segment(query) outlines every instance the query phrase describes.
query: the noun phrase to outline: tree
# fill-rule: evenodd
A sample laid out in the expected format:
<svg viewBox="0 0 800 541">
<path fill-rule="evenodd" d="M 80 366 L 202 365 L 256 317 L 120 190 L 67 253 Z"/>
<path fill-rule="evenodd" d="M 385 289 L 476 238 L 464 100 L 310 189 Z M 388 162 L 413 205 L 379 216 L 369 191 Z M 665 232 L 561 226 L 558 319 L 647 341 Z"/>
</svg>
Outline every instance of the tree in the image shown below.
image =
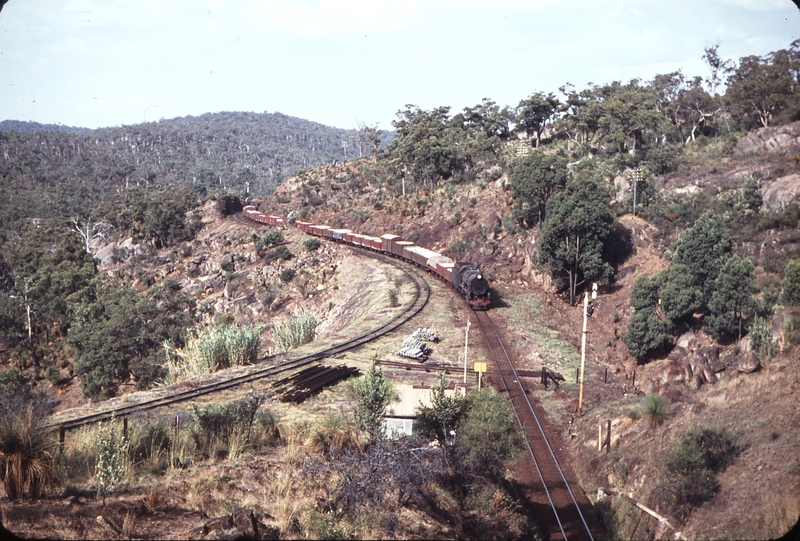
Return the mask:
<svg viewBox="0 0 800 541">
<path fill-rule="evenodd" d="M 569 182 L 564 189 L 551 196 L 546 205 L 546 215 L 542 228 L 539 251 L 540 262 L 549 268 L 555 284 L 559 289 L 568 291 L 570 305 L 574 305 L 577 289 L 587 281 L 603 283 L 610 279 L 613 273 L 612 266 L 602 258 L 604 245 L 610 234 L 615 218 L 608 205 L 610 198 L 606 192 L 596 181 L 590 179 L 582 180 L 576 179 Z"/>
<path fill-rule="evenodd" d="M 785 269 L 785 279 L 783 283 L 783 302 L 787 305 L 800 306 L 800 260 L 793 260 L 788 262 Z"/>
<path fill-rule="evenodd" d="M 744 321 L 752 317 L 758 308 L 753 296 L 758 290 L 756 283 L 754 267 L 752 260 L 733 255 L 726 258 L 715 280 L 715 287 L 710 299 L 708 306 L 710 313 L 706 320 L 706 326 L 712 336 L 719 341 L 724 338 L 735 334 L 738 340 L 742 339 Z"/>
<path fill-rule="evenodd" d="M 785 51 L 779 51 L 762 58 L 754 55 L 741 58 L 738 66 L 728 79 L 728 87 L 725 97 L 740 117 L 753 119 L 762 127 L 768 127 L 775 116 L 789 104 L 798 84 L 792 76 L 790 65 L 790 55 Z"/>
<path fill-rule="evenodd" d="M 517 132 L 525 132 L 530 136 L 535 134 L 535 147 L 538 148 L 540 144 L 542 134 L 548 123 L 552 122 L 559 110 L 561 105 L 558 99 L 552 93 L 546 94 L 542 92 L 536 92 L 529 97 L 521 101 L 517 106 L 516 127 Z"/>
<path fill-rule="evenodd" d="M 443 178 L 449 178 L 458 168 L 457 154 L 455 148 L 448 139 L 446 130 L 449 119 L 449 107 L 441 107 L 428 111 L 424 111 L 413 105 L 407 105 L 405 111 L 397 111 L 398 119 L 392 123 L 396 130 L 396 137 L 389 150 L 398 158 L 399 163 L 413 178 L 431 186 Z"/>
<path fill-rule="evenodd" d="M 702 292 L 702 300 L 698 308 L 703 311 L 707 310 L 710 299 L 715 287 L 715 281 L 723 262 L 729 255 L 732 249 L 732 242 L 724 218 L 711 211 L 707 211 L 689 228 L 682 233 L 678 239 L 673 258 L 673 264 L 685 264 L 685 270 L 691 277 L 691 285 Z"/>
<path fill-rule="evenodd" d="M 448 396 L 446 392 L 447 388 L 447 380 L 444 373 L 440 373 L 438 382 L 431 389 L 431 407 L 422 406 L 417 409 L 417 426 L 419 431 L 429 436 L 435 436 L 443 448 L 447 449 L 453 440 L 452 432 L 462 417 L 466 407 L 466 403 L 460 395 Z"/>
<path fill-rule="evenodd" d="M 695 284 L 695 278 L 687 265 L 673 261 L 669 268 L 658 275 L 657 280 L 659 284 L 659 297 L 661 301 L 661 305 L 668 327 L 672 330 L 682 324 L 688 324 L 694 313 L 701 311 L 703 307 L 703 297 L 702 290 Z"/>
<path fill-rule="evenodd" d="M 535 151 L 526 157 L 516 162 L 511 176 L 512 196 L 515 201 L 514 215 L 526 228 L 536 224 L 541 224 L 545 216 L 546 204 L 551 195 L 565 186 L 568 178 L 567 160 L 559 156 Z"/>
<path fill-rule="evenodd" d="M 730 60 L 722 60 L 718 54 L 719 43 L 704 49 L 704 53 L 701 58 L 706 64 L 709 70 L 709 77 L 705 80 L 709 87 L 709 92 L 712 97 L 716 95 L 716 89 L 722 75 L 731 72 L 735 66 L 734 62 Z"/>
<path fill-rule="evenodd" d="M 368 432 L 373 439 L 381 439 L 384 435 L 384 418 L 389 405 L 394 399 L 394 391 L 392 383 L 385 377 L 383 371 L 373 364 L 365 375 L 353 382 L 352 387 L 358 399 L 355 414 L 356 422 L 360 429 Z"/>
<path fill-rule="evenodd" d="M 742 203 L 746 211 L 756 214 L 760 212 L 763 202 L 761 194 L 759 190 L 758 182 L 754 177 L 749 177 L 744 184 L 742 192 Z"/>
<path fill-rule="evenodd" d="M 660 275 L 652 278 L 644 277 L 637 278 L 631 290 L 630 303 L 635 309 L 627 329 L 621 337 L 631 355 L 641 361 L 671 346 L 672 342 L 665 330 L 665 326 L 656 314 L 659 302 Z"/>
<path fill-rule="evenodd" d="M 141 295 L 130 289 L 105 285 L 99 280 L 93 284 L 93 298 L 76 309 L 75 319 L 68 333 L 68 343 L 76 348 L 79 357 L 74 372 L 80 377 L 83 394 L 93 399 L 103 399 L 114 395 L 119 385 L 133 378 L 139 388 L 145 388 L 165 374 L 163 342 L 169 340 L 182 347 L 184 332 L 193 322 L 190 314 L 194 304 L 186 295 L 167 286 L 158 286 Z"/>
<path fill-rule="evenodd" d="M 627 330 L 623 332 L 621 337 L 631 355 L 641 361 L 660 351 L 668 348 L 673 344 L 670 336 L 666 333 L 664 324 L 659 319 L 651 307 L 636 310 L 630 319 Z"/>
</svg>

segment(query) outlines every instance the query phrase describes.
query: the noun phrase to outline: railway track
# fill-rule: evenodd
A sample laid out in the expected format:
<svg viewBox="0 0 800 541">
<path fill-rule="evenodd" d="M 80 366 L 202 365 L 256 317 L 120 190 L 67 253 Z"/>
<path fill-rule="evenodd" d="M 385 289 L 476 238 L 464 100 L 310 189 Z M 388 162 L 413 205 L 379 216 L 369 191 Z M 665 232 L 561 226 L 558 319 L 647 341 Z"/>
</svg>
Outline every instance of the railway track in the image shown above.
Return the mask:
<svg viewBox="0 0 800 541">
<path fill-rule="evenodd" d="M 507 393 L 520 426 L 525 430 L 529 464 L 526 469 L 533 481 L 537 480 L 541 485 L 525 483 L 530 487 L 529 498 L 543 508 L 548 508 L 552 511 L 538 517 L 544 534 L 551 539 L 586 539 L 593 540 L 601 535 L 601 528 L 594 515 L 591 504 L 580 488 L 573 490 L 572 486 L 578 487 L 576 477 L 568 465 L 562 466 L 557 457 L 558 447 L 551 443 L 555 436 L 548 433 L 548 426 L 533 406 L 520 380 L 522 374 L 516 370 L 508 351 L 488 313 L 475 311 L 478 325 L 485 339 L 490 357 L 495 367 L 487 372 L 487 378 L 499 391 Z"/>
<path fill-rule="evenodd" d="M 426 306 L 430 298 L 430 286 L 418 271 L 388 257 L 378 254 L 360 250 L 364 255 L 394 266 L 407 275 L 414 285 L 413 297 L 403 310 L 388 321 L 355 338 L 339 343 L 320 351 L 275 365 L 256 369 L 246 374 L 176 392 L 160 397 L 133 404 L 108 409 L 90 414 L 51 423 L 48 427 L 57 428 L 63 431 L 75 429 L 82 426 L 108 420 L 114 417 L 119 418 L 194 399 L 198 397 L 229 389 L 247 383 L 304 367 L 363 345 L 392 331 L 410 320 Z"/>
</svg>

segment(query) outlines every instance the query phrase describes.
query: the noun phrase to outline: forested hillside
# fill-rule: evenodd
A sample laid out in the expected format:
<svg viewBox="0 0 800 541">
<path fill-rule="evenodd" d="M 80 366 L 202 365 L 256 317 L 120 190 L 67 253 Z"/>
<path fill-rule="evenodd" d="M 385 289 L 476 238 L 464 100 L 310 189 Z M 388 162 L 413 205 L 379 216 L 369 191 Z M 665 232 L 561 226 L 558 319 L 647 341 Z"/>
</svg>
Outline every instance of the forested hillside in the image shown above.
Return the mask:
<svg viewBox="0 0 800 541">
<path fill-rule="evenodd" d="M 169 187 L 191 187 L 201 193 L 227 192 L 241 194 L 267 195 L 282 180 L 299 170 L 357 156 L 359 151 L 356 131 L 331 128 L 312 122 L 276 113 L 216 113 L 127 126 L 75 132 L 50 130 L 47 125 L 31 131 L 28 123 L 5 122 L 4 126 L 14 131 L 0 131 L 0 175 L 2 179 L 3 223 L 21 214 L 29 217 L 91 215 L 93 207 L 116 193 L 138 187 L 153 191 Z"/>
</svg>

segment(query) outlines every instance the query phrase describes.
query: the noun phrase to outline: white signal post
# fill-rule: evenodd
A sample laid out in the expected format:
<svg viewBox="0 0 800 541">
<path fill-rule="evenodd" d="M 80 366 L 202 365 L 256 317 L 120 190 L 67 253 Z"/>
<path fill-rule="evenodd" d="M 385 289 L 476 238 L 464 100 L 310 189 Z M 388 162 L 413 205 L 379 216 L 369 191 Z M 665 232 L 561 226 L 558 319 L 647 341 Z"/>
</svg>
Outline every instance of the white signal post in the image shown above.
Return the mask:
<svg viewBox="0 0 800 541">
<path fill-rule="evenodd" d="M 583 326 L 581 350 L 580 384 L 579 393 L 578 415 L 582 414 L 582 408 L 584 389 L 585 356 L 586 351 L 587 329 L 588 310 L 589 298 L 589 292 L 587 291 L 584 297 L 583 320 Z M 596 299 L 598 286 L 595 282 L 593 285 L 591 294 L 592 300 Z"/>
<path fill-rule="evenodd" d="M 470 326 L 470 321 L 468 318 L 467 324 L 465 330 L 465 346 L 464 369 L 464 385 L 466 391 L 467 379 L 467 365 L 468 343 L 468 333 Z"/>
</svg>

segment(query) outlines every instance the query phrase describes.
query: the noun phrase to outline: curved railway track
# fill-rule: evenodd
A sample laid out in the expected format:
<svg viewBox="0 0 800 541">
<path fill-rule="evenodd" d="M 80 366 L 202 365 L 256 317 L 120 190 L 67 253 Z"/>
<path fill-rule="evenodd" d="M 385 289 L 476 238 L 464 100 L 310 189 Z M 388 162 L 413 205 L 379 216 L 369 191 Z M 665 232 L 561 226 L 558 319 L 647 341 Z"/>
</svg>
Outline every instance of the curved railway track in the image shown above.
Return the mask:
<svg viewBox="0 0 800 541">
<path fill-rule="evenodd" d="M 427 304 L 430 298 L 430 286 L 418 271 L 388 257 L 379 254 L 358 250 L 362 254 L 394 266 L 406 274 L 414 285 L 413 298 L 402 311 L 383 324 L 359 336 L 317 352 L 272 366 L 260 368 L 242 375 L 176 392 L 160 397 L 133 404 L 112 408 L 82 416 L 51 423 L 48 427 L 70 430 L 86 425 L 111 419 L 113 417 L 123 417 L 157 408 L 182 402 L 306 366 L 310 364 L 360 346 L 391 332 L 418 314 Z"/>
<path fill-rule="evenodd" d="M 581 489 L 573 491 L 571 484 L 577 486 L 577 481 L 570 467 L 561 465 L 551 442 L 553 436 L 548 436 L 546 423 L 540 419 L 523 386 L 518 372 L 497 330 L 488 313 L 475 311 L 475 315 L 487 345 L 488 352 L 496 370 L 487 371 L 487 378 L 498 390 L 507 392 L 519 425 L 525 430 L 528 455 L 536 472 L 532 477 L 542 483 L 528 495 L 532 502 L 550 509 L 552 513 L 539 517 L 543 532 L 551 539 L 588 539 L 593 541 L 600 531 L 589 501 Z"/>
</svg>

